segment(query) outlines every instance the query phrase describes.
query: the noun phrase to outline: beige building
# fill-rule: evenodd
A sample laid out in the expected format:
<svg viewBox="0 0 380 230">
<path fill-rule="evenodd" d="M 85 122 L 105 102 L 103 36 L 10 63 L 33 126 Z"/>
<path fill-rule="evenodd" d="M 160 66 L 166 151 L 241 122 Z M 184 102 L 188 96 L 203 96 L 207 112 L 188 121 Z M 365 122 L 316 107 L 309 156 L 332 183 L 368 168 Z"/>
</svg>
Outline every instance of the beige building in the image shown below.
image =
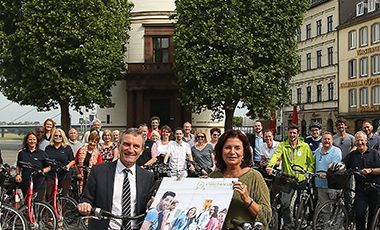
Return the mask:
<svg viewBox="0 0 380 230">
<path fill-rule="evenodd" d="M 128 65 L 128 72 L 126 80 L 119 81 L 112 91 L 112 100 L 115 104 L 115 108 L 97 108 L 97 117 L 103 122 L 104 127 L 135 127 L 142 123 L 146 123 L 150 126 L 150 118 L 157 115 L 161 120 L 161 125 L 168 125 L 173 128 L 180 126 L 187 121 L 191 122 L 195 128 L 222 127 L 225 121 L 215 121 L 211 120 L 210 112 L 206 111 L 199 114 L 193 114 L 182 106 L 178 100 L 179 96 L 176 78 L 173 70 L 174 54 L 174 46 L 172 37 L 175 27 L 175 22 L 169 18 L 174 13 L 175 7 L 175 1 L 137 0 L 132 0 L 134 6 L 131 17 L 131 30 L 129 33 L 130 37 L 126 55 L 126 62 Z"/>
<path fill-rule="evenodd" d="M 353 133 L 361 128 L 361 124 L 364 119 L 371 120 L 376 128 L 380 123 L 380 0 L 371 0 L 363 1 L 364 0 L 350 3 L 341 2 L 341 11 L 346 13 L 345 17 L 339 27 L 339 115 L 349 121 L 349 131 Z"/>
<path fill-rule="evenodd" d="M 301 135 L 304 136 L 308 135 L 308 127 L 310 123 L 316 121 L 320 123 L 324 130 L 333 130 L 333 126 L 338 112 L 338 93 L 337 89 L 338 83 L 338 33 L 336 28 L 339 24 L 339 7 L 338 0 L 322 0 L 316 1 L 314 0 L 305 14 L 304 19 L 297 36 L 300 68 L 300 73 L 291 79 L 292 105 L 297 105 L 298 111 L 298 125 L 301 129 Z M 285 128 L 292 123 L 292 107 L 286 107 L 284 110 L 284 118 Z"/>
</svg>

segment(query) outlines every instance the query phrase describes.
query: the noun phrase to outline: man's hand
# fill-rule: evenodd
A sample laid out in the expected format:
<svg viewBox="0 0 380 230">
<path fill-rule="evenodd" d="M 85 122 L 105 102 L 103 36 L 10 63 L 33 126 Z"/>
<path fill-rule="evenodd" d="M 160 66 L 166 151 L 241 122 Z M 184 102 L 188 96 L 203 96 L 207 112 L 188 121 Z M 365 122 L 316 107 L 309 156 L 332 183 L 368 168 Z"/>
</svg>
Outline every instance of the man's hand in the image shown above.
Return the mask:
<svg viewBox="0 0 380 230">
<path fill-rule="evenodd" d="M 268 174 L 269 175 L 273 175 L 273 168 L 268 167 L 267 166 L 266 171 Z"/>
<path fill-rule="evenodd" d="M 83 215 L 87 216 L 90 215 L 92 207 L 92 205 L 86 202 L 82 202 L 84 203 L 79 203 L 77 207 L 79 212 Z"/>
</svg>

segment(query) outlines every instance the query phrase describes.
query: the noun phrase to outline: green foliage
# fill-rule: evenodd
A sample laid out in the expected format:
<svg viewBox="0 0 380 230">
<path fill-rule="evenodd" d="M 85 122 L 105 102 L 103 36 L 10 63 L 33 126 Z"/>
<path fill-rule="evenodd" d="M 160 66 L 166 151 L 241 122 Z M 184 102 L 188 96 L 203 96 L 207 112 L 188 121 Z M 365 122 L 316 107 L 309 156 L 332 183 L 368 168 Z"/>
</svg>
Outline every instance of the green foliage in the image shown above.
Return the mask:
<svg viewBox="0 0 380 230">
<path fill-rule="evenodd" d="M 235 127 L 241 127 L 243 123 L 243 117 L 238 116 L 234 116 L 232 121 L 232 125 Z"/>
<path fill-rule="evenodd" d="M 182 104 L 194 111 L 198 112 L 205 108 L 212 110 L 219 114 L 223 111 L 234 110 L 240 100 L 248 109 L 251 116 L 265 117 L 289 101 L 289 94 L 290 80 L 298 71 L 296 35 L 296 30 L 301 25 L 303 13 L 308 7 L 308 0 L 275 0 L 271 1 L 255 0 L 176 0 L 177 28 L 174 35 L 175 47 L 175 68 L 181 95 L 180 99 Z"/>
<path fill-rule="evenodd" d="M 112 106 L 111 97 L 111 88 L 117 80 L 122 79 L 126 69 L 124 61 L 125 45 L 129 38 L 127 32 L 130 28 L 129 16 L 133 6 L 125 0 L 110 0 L 106 1 L 98 0 L 22 0 L 2 0 L 0 4 L 0 62 L 0 82 L 1 90 L 7 98 L 20 104 L 37 106 L 39 110 L 49 110 L 58 106 L 72 106 L 77 109 L 81 106 L 92 107 L 96 104 L 103 106 Z"/>
</svg>

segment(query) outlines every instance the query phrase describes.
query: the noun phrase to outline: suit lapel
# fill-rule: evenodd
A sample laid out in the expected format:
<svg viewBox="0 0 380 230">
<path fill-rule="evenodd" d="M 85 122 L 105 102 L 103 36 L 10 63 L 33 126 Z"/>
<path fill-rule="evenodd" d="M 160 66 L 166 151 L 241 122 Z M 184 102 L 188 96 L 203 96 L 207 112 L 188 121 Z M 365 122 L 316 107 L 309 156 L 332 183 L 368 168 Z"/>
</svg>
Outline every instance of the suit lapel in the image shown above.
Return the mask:
<svg viewBox="0 0 380 230">
<path fill-rule="evenodd" d="M 115 176 L 116 166 L 117 161 L 115 161 L 113 162 L 108 164 L 107 170 L 106 174 L 107 174 L 105 178 L 107 179 L 106 182 L 107 200 L 107 204 L 108 210 L 112 210 L 112 205 L 114 185 L 114 180 Z"/>
<path fill-rule="evenodd" d="M 141 185 L 141 181 L 145 181 L 141 179 L 142 175 L 142 171 L 140 167 L 136 165 L 136 205 L 135 209 L 137 212 L 135 213 L 140 213 L 141 210 L 139 210 L 141 201 L 141 194 L 143 194 L 143 189 Z"/>
</svg>

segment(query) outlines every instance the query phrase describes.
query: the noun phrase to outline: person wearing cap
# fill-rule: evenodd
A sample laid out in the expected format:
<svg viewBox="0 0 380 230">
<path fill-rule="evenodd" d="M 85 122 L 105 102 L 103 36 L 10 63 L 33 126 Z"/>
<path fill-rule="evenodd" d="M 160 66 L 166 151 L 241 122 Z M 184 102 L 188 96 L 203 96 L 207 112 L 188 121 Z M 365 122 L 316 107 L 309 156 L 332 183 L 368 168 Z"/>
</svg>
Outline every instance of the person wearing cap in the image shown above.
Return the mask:
<svg viewBox="0 0 380 230">
<path fill-rule="evenodd" d="M 317 122 L 312 122 L 309 127 L 309 130 L 310 136 L 305 137 L 305 141 L 309 146 L 312 152 L 314 153 L 316 149 L 317 149 L 322 146 L 322 142 L 321 129 L 322 129 L 321 125 Z"/>
</svg>

